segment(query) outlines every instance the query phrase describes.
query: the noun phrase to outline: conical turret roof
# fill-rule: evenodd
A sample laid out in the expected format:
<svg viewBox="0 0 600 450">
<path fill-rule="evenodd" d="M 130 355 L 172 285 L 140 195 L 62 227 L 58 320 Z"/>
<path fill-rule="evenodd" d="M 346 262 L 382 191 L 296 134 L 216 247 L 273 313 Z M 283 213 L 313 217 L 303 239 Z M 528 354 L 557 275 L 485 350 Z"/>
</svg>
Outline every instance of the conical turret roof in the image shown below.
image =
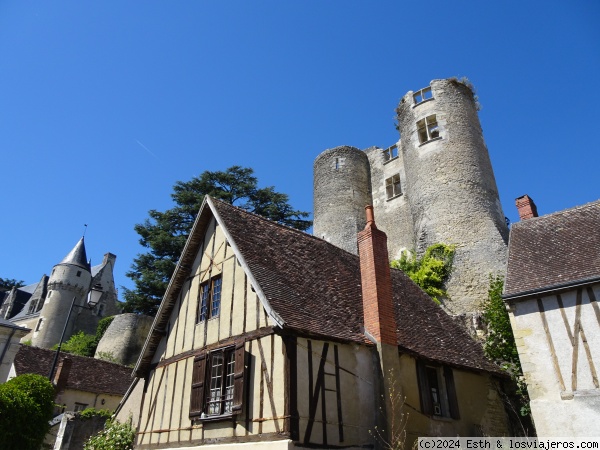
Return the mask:
<svg viewBox="0 0 600 450">
<path fill-rule="evenodd" d="M 75 265 L 83 268 L 90 271 L 90 265 L 88 262 L 85 247 L 84 241 L 84 237 L 82 237 L 75 246 L 63 260 L 58 264 L 64 264 Z"/>
</svg>

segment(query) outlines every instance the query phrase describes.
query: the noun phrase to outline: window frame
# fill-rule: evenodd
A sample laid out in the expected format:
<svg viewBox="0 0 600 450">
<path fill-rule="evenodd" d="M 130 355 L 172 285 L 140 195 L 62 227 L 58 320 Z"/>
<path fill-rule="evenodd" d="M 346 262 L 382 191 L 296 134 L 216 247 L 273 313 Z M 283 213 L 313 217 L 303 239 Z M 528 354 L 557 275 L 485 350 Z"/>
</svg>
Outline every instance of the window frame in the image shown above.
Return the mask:
<svg viewBox="0 0 600 450">
<path fill-rule="evenodd" d="M 383 150 L 382 151 L 384 162 L 382 163 L 386 164 L 391 161 L 397 158 L 398 158 L 398 150 L 397 145 L 393 145 Z"/>
<path fill-rule="evenodd" d="M 222 287 L 222 275 L 220 274 L 209 279 L 200 285 L 198 301 L 198 306 L 196 324 L 205 322 L 220 315 Z"/>
<path fill-rule="evenodd" d="M 432 114 L 421 119 L 416 122 L 418 140 L 421 145 L 441 138 L 439 125 L 436 114 Z"/>
<path fill-rule="evenodd" d="M 442 366 L 435 364 L 417 360 L 416 364 L 420 401 L 421 412 L 426 415 L 434 417 L 459 420 L 460 418 L 456 389 L 452 369 L 447 366 Z M 435 372 L 439 399 L 438 403 L 439 411 L 436 411 L 436 406 L 434 403 L 432 389 L 429 382 L 429 376 Z"/>
<path fill-rule="evenodd" d="M 386 200 L 390 200 L 401 195 L 402 195 L 401 182 L 400 174 L 398 173 L 392 176 L 385 179 L 385 184 Z M 389 191 L 391 187 L 391 192 Z"/>
<path fill-rule="evenodd" d="M 427 87 L 423 88 L 413 93 L 413 98 L 414 106 L 418 105 L 424 102 L 434 99 L 433 94 L 430 86 Z M 422 100 L 417 100 L 418 97 L 422 98 L 420 99 Z M 427 98 L 427 93 L 429 93 L 429 95 Z"/>
<path fill-rule="evenodd" d="M 194 358 L 191 389 L 189 417 L 193 420 L 209 421 L 229 418 L 242 412 L 246 371 L 246 364 L 245 341 L 209 351 L 203 351 Z M 226 364 L 218 377 L 213 377 L 214 373 L 213 361 L 220 357 L 224 363 L 228 361 L 228 357 L 231 358 L 230 364 Z M 211 395 L 212 381 L 220 378 L 219 387 L 220 393 L 216 396 Z M 218 412 L 213 406 L 218 404 Z M 228 388 L 233 389 L 228 393 Z M 229 402 L 230 407 L 226 406 Z M 229 384 L 227 379 L 231 380 Z M 228 368 L 232 369 L 231 373 Z"/>
</svg>

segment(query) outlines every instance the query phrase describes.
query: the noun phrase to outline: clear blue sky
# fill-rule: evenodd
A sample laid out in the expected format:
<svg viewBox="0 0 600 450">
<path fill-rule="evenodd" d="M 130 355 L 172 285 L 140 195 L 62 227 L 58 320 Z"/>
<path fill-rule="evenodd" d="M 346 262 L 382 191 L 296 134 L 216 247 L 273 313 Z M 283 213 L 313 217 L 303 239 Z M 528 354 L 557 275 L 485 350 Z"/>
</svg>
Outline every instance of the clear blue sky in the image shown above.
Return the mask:
<svg viewBox="0 0 600 450">
<path fill-rule="evenodd" d="M 171 208 L 170 189 L 177 180 L 186 181 L 206 170 L 223 170 L 234 164 L 255 168 L 260 183 L 289 194 L 292 205 L 312 212 L 312 160 L 323 150 L 340 145 L 387 147 L 397 140 L 393 109 L 406 91 L 420 89 L 436 78 L 467 76 L 476 87 L 483 107 L 480 116 L 506 216 L 517 221 L 514 199 L 527 192 L 535 200 L 541 215 L 599 199 L 600 146 L 595 131 L 600 128 L 600 4 L 597 0 L 549 1 L 257 1 L 38 1 L 5 0 L 0 3 L 0 130 L 2 218 L 0 228 L 0 277 L 36 282 L 74 246 L 87 222 L 87 254 L 96 265 L 107 251 L 117 254 L 116 285 L 133 286 L 125 275 L 135 255 L 143 250 L 132 227 L 146 218 L 148 210 Z"/>
</svg>

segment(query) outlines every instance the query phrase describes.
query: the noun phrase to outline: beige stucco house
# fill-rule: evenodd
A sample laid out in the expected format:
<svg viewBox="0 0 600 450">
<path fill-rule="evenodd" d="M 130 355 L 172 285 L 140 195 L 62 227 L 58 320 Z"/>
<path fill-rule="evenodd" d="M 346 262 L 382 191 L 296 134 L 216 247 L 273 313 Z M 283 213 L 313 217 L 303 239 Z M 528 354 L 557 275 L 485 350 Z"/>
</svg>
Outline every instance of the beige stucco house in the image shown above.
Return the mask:
<svg viewBox="0 0 600 450">
<path fill-rule="evenodd" d="M 519 354 L 531 402 L 532 415 L 539 436 L 562 436 L 579 437 L 600 436 L 600 387 L 598 377 L 600 366 L 600 309 L 598 302 L 600 295 L 600 201 L 539 217 L 534 203 L 527 195 L 516 199 L 522 221 L 511 225 L 508 266 L 504 297 L 508 305 Z"/>
<path fill-rule="evenodd" d="M 27 328 L 18 326 L 4 319 L 0 318 L 0 383 L 7 381 L 13 362 L 15 355 L 19 349 L 20 345 L 20 339 L 27 335 L 31 330 Z"/>
<path fill-rule="evenodd" d="M 376 229 L 372 216 L 358 238 L 360 257 L 345 251 L 321 239 L 278 224 L 206 196 L 134 371 L 136 378 L 118 410 L 119 420 L 131 418 L 137 430 L 136 449 L 186 448 L 213 444 L 225 449 L 250 448 L 378 448 L 377 430 L 389 438 L 391 429 L 405 428 L 410 442 L 418 436 L 505 435 L 510 433 L 498 389 L 499 369 L 486 360 L 479 345 L 399 270 L 390 270 L 384 233 Z M 399 393 L 400 403 L 388 401 L 390 392 Z"/>
</svg>

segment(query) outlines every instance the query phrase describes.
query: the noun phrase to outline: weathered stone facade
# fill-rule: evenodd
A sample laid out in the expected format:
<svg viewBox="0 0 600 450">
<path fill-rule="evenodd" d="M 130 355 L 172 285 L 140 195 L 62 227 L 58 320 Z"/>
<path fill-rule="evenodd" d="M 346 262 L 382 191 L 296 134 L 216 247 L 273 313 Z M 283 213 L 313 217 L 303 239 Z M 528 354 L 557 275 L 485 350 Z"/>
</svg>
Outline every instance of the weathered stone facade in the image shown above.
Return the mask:
<svg viewBox="0 0 600 450">
<path fill-rule="evenodd" d="M 109 358 L 113 362 L 124 365 L 131 365 L 135 363 L 141 351 L 149 331 L 152 324 L 153 318 L 148 316 L 129 313 L 115 316 L 110 325 L 105 332 L 97 347 L 95 357 L 101 359 Z"/>
<path fill-rule="evenodd" d="M 409 91 L 401 100 L 397 110 L 398 126 L 401 137 L 397 144 L 385 149 L 371 147 L 364 151 L 346 146 L 327 150 L 317 157 L 314 164 L 314 234 L 352 253 L 356 253 L 355 236 L 364 224 L 364 206 L 372 203 L 379 228 L 387 233 L 390 258 L 397 259 L 407 250 L 422 254 L 428 246 L 437 243 L 456 245 L 453 273 L 446 286 L 450 299 L 444 306 L 453 314 L 470 313 L 478 309 L 481 301 L 486 298 L 490 274 L 504 273 L 508 230 L 500 203 L 493 171 L 477 114 L 477 105 L 471 87 L 455 79 L 432 80 L 429 87 L 417 92 Z"/>
</svg>

